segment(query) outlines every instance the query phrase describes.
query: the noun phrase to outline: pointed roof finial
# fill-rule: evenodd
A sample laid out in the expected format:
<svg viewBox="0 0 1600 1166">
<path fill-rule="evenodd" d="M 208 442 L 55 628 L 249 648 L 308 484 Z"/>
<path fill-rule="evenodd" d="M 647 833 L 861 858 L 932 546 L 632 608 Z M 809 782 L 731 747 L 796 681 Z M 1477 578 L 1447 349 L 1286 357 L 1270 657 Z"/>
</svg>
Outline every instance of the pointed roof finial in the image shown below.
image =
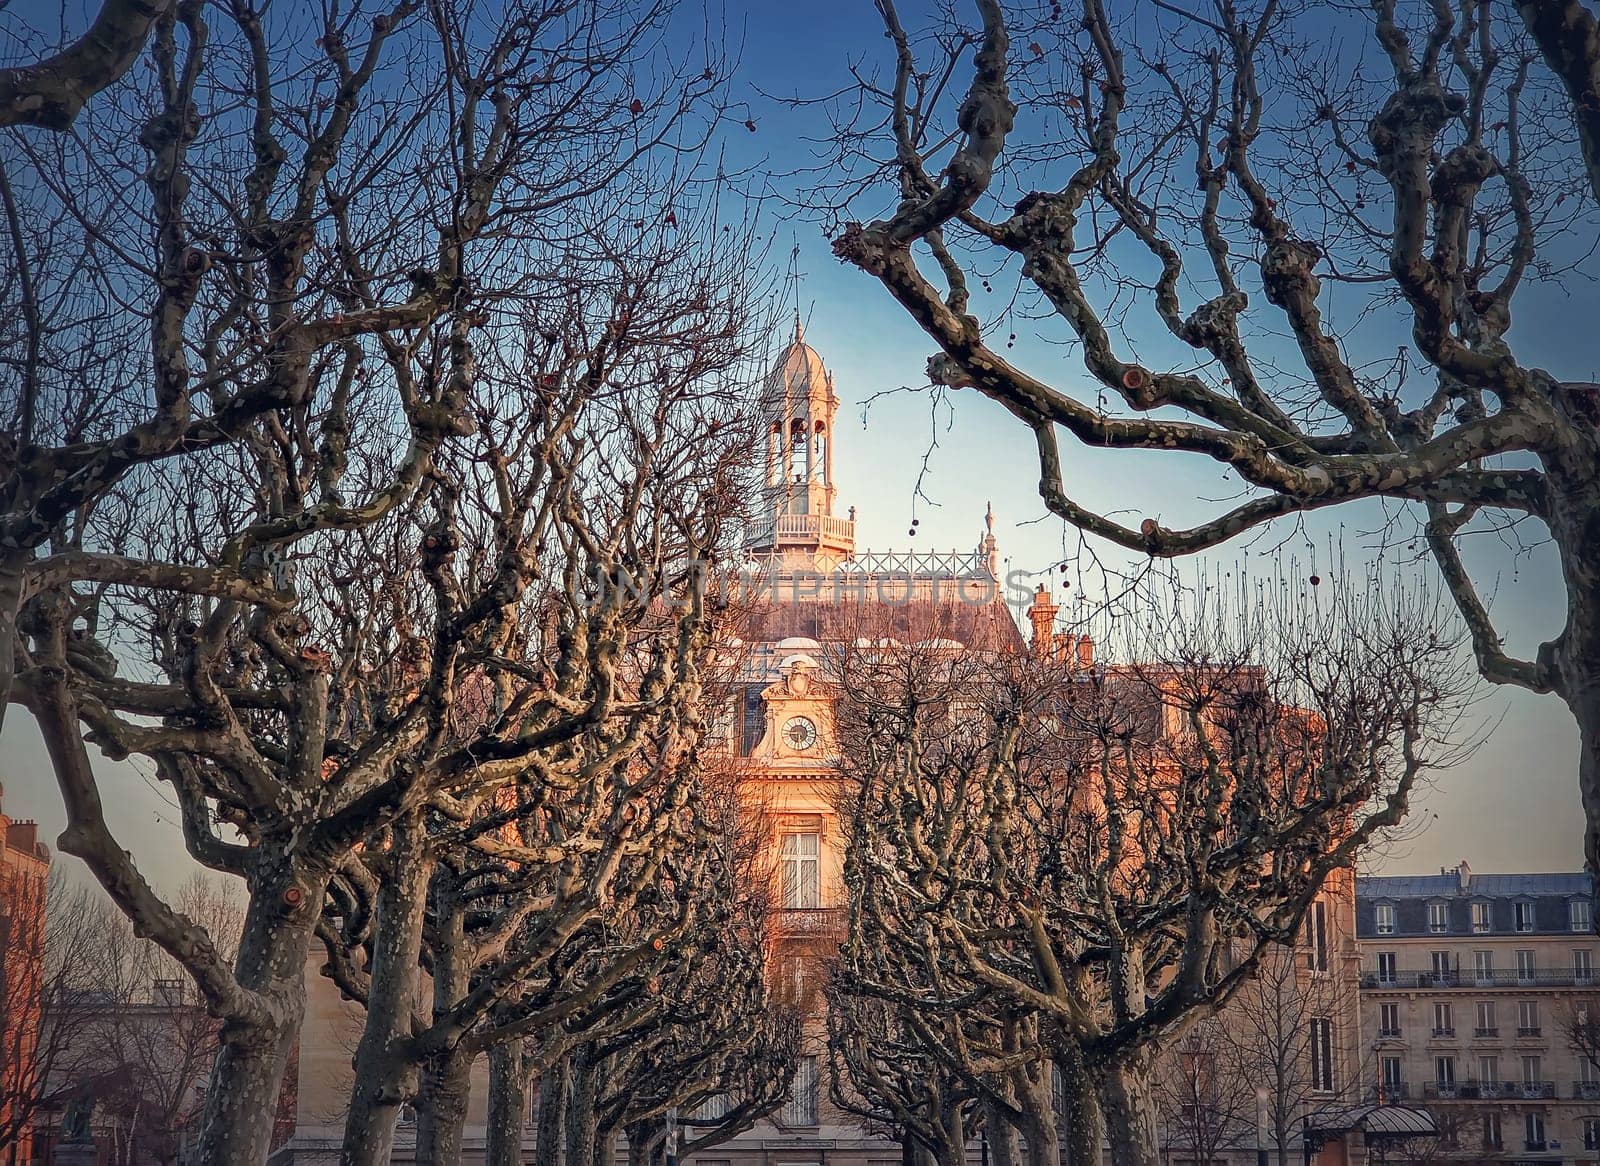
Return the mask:
<svg viewBox="0 0 1600 1166">
<path fill-rule="evenodd" d="M 992 536 L 994 529 L 994 513 L 992 507 L 992 502 L 986 502 L 986 508 L 985 523 L 987 532 Z"/>
<path fill-rule="evenodd" d="M 803 339 L 803 327 L 800 310 L 797 305 L 795 316 L 794 343 L 800 343 Z"/>
</svg>

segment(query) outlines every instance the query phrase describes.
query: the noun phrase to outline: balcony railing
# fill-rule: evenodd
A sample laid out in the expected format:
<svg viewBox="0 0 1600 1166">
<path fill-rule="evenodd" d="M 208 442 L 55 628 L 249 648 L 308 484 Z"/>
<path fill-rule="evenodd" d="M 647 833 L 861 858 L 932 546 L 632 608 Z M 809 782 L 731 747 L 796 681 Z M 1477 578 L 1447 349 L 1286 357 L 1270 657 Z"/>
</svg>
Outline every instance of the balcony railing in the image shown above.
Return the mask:
<svg viewBox="0 0 1600 1166">
<path fill-rule="evenodd" d="M 1455 1038 L 1455 1030 L 1453 1026 L 1434 1026 L 1431 1031 L 1432 1038 Z"/>
<path fill-rule="evenodd" d="M 829 936 L 842 934 L 846 924 L 845 912 L 839 908 L 820 907 L 816 908 L 782 908 L 777 913 L 778 928 L 781 934 L 788 936 Z"/>
<path fill-rule="evenodd" d="M 1378 1040 L 1400 1039 L 1403 1031 L 1399 1028 L 1380 1028 L 1377 1034 Z"/>
<path fill-rule="evenodd" d="M 1573 1091 L 1572 1096 L 1577 1099 L 1593 1100 L 1600 1099 L 1600 1082 L 1586 1081 L 1578 1081 L 1573 1083 Z"/>
<path fill-rule="evenodd" d="M 1540 1026 L 1519 1026 L 1516 1032 L 1517 1038 L 1536 1038 L 1541 1036 L 1542 1030 Z"/>
<path fill-rule="evenodd" d="M 1410 1099 L 1410 1083 L 1403 1081 L 1386 1081 L 1375 1087 L 1369 1087 L 1366 1091 L 1366 1100 L 1370 1103 L 1387 1105 L 1401 1103 Z"/>
<path fill-rule="evenodd" d="M 1556 1087 L 1553 1081 L 1488 1081 L 1464 1080 L 1460 1082 L 1424 1082 L 1423 1092 L 1424 1098 L 1444 1100 L 1475 1100 L 1488 1098 L 1539 1099 L 1552 1099 L 1556 1097 Z"/>
<path fill-rule="evenodd" d="M 1473 1035 L 1477 1038 L 1489 1038 L 1498 1037 L 1499 1033 L 1499 1026 L 1491 1026 L 1487 1027 L 1475 1027 Z"/>
<path fill-rule="evenodd" d="M 1413 989 L 1472 987 L 1546 987 L 1589 986 L 1596 982 L 1592 970 L 1567 967 L 1558 967 L 1526 971 L 1504 970 L 1482 972 L 1468 971 L 1451 971 L 1447 972 L 1402 970 L 1389 975 L 1370 968 L 1362 971 L 1361 980 L 1362 988 Z"/>
</svg>

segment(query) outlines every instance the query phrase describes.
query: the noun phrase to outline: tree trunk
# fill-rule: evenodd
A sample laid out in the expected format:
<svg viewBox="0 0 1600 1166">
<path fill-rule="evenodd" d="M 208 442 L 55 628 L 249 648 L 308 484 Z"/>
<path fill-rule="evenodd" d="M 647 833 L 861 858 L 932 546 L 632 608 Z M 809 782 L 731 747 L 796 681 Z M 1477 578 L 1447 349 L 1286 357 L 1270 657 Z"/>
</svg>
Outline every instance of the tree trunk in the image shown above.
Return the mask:
<svg viewBox="0 0 1600 1166">
<path fill-rule="evenodd" d="M 386 1166 L 391 1159 L 400 1105 L 415 1089 L 416 1065 L 395 1048 L 396 1037 L 409 1033 L 417 993 L 421 939 L 432 860 L 423 836 L 419 818 L 396 825 L 389 868 L 377 895 L 372 969 L 365 1022 L 354 1060 L 354 1075 L 341 1155 L 341 1166 Z"/>
<path fill-rule="evenodd" d="M 487 1166 L 523 1166 L 522 1145 L 527 1115 L 527 1079 L 523 1068 L 522 1039 L 517 1038 L 495 1046 L 489 1052 L 490 1065 L 486 1156 Z"/>
<path fill-rule="evenodd" d="M 536 1140 L 535 1166 L 563 1166 L 562 1135 L 565 1106 L 566 1065 L 564 1060 L 549 1067 L 539 1081 L 539 1117 Z"/>
<path fill-rule="evenodd" d="M 1111 1159 L 1115 1166 L 1160 1166 L 1160 1149 L 1156 1126 L 1154 1095 L 1147 1058 L 1141 1054 L 1134 1054 L 1107 1065 L 1099 1077 L 1099 1095 Z"/>
<path fill-rule="evenodd" d="M 462 1161 L 466 1116 L 470 1093 L 471 1055 L 459 1047 L 432 1057 L 423 1066 L 419 1096 L 416 1158 L 419 1163 L 454 1164 Z"/>
<path fill-rule="evenodd" d="M 1014 1074 L 1015 1087 L 1024 1116 L 1023 1132 L 1027 1141 L 1026 1166 L 1061 1166 L 1061 1145 L 1052 1096 L 1052 1062 L 1041 1059 L 1023 1067 Z"/>
<path fill-rule="evenodd" d="M 1064 1105 L 1059 1125 L 1060 1136 L 1065 1149 L 1065 1160 L 1068 1166 L 1099 1166 L 1103 1135 L 1100 1110 L 1091 1079 L 1081 1065 L 1070 1071 L 1060 1068 L 1063 1083 Z"/>
<path fill-rule="evenodd" d="M 1017 1166 L 1020 1157 L 1017 1132 L 1014 1126 L 1000 1107 L 993 1104 L 986 1104 L 984 1108 L 984 1119 L 985 1135 L 989 1149 L 989 1159 L 991 1166 Z"/>
<path fill-rule="evenodd" d="M 326 877 L 299 870 L 289 860 L 260 855 L 242 930 L 234 974 L 240 986 L 267 1000 L 275 1018 L 266 1024 L 223 1020 L 218 1052 L 209 1077 L 204 1116 L 190 1159 L 194 1166 L 248 1166 L 265 1162 L 270 1150 L 283 1074 L 300 1032 L 305 1010 L 305 966 L 315 923 L 326 889 Z"/>
<path fill-rule="evenodd" d="M 566 1121 L 566 1166 L 590 1166 L 593 1162 L 596 1143 L 596 1118 L 594 1104 L 594 1072 L 585 1049 L 574 1050 L 569 1062 L 569 1082 Z"/>
</svg>

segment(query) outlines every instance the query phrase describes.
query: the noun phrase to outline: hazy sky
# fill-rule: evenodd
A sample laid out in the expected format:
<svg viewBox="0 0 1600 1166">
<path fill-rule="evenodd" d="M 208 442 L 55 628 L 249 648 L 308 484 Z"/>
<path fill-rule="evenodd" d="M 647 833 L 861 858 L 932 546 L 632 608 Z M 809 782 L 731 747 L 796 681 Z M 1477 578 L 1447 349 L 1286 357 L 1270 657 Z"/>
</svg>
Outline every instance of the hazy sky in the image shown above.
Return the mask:
<svg viewBox="0 0 1600 1166">
<path fill-rule="evenodd" d="M 877 401 L 863 416 L 862 402 L 890 388 L 919 385 L 930 345 L 871 279 L 834 261 L 816 224 L 774 222 L 774 250 L 781 264 L 795 246 L 806 335 L 833 371 L 842 404 L 835 445 L 840 510 L 857 507 L 858 546 L 879 550 L 907 548 L 910 518 L 920 518 L 915 549 L 971 549 L 981 534 L 985 505 L 992 502 L 1007 568 L 1045 571 L 1077 541 L 1042 510 L 1032 440 L 999 407 L 966 392 L 935 417 L 922 394 L 897 394 Z M 1384 860 L 1392 872 L 1429 870 L 1467 858 L 1478 872 L 1580 869 L 1582 814 L 1576 791 L 1577 738 L 1569 715 L 1557 699 L 1487 687 L 1477 713 L 1499 726 L 1469 763 L 1440 777 L 1417 811 L 1421 834 Z M 791 172 L 804 157 L 804 138 L 827 130 L 816 111 L 785 110 L 765 96 L 815 95 L 844 85 L 847 63 L 885 47 L 867 0 L 804 5 L 754 5 L 734 26 L 745 42 L 741 88 L 759 129 L 754 135 L 737 128 L 727 145 L 735 161 Z M 1198 458 L 1116 454 L 1083 449 L 1062 438 L 1069 492 L 1095 507 L 1178 522 L 1213 513 L 1231 493 L 1216 465 Z M 1564 598 L 1548 547 L 1514 559 L 1491 538 L 1467 550 L 1513 649 L 1524 653 L 1559 628 Z M 1570 379 L 1599 379 L 1592 336 L 1598 303 L 1592 285 L 1583 281 L 1558 290 L 1532 286 L 1521 295 L 1513 341 L 1523 359 Z M 105 765 L 104 795 L 113 824 L 154 882 L 175 887 L 189 870 L 171 801 L 154 783 L 127 765 Z M 6 814 L 39 819 L 51 840 L 63 825 L 59 800 L 29 714 L 13 708 L 0 731 L 0 765 Z M 1330 540 L 1359 559 L 1382 515 L 1366 506 L 1327 514 L 1287 547 L 1303 570 L 1326 570 Z M 1022 332 L 1015 357 L 1031 371 L 1064 386 L 1084 379 L 1081 365 L 1047 339 L 1060 336 L 1046 326 Z M 1219 571 L 1240 561 L 1242 543 L 1211 556 Z M 1252 558 L 1294 533 L 1286 530 L 1256 541 Z M 923 502 L 913 496 L 927 454 Z M 1153 337 L 1162 329 L 1152 314 L 1147 321 Z M 1326 306 L 1337 322 L 1336 292 Z"/>
</svg>

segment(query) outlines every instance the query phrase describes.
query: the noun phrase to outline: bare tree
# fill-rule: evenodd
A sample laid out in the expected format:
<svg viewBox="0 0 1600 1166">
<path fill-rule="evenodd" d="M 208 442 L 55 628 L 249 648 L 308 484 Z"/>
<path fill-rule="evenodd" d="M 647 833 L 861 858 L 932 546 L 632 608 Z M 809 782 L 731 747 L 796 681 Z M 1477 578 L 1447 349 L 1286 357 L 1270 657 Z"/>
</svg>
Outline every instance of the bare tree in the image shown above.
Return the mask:
<svg viewBox="0 0 1600 1166">
<path fill-rule="evenodd" d="M 1092 1161 L 1100 1142 L 1100 1120 L 1119 1164 L 1158 1161 L 1152 1077 L 1162 1051 L 1241 990 L 1272 946 L 1293 942 L 1308 904 L 1361 847 L 1401 820 L 1417 780 L 1455 752 L 1446 742 L 1460 708 L 1460 681 L 1431 606 L 1371 593 L 1287 619 L 1276 603 L 1197 616 L 1155 611 L 1128 664 L 1083 672 L 1075 661 L 992 659 L 918 649 L 854 647 L 842 652 L 847 776 L 858 792 L 847 867 L 853 930 L 899 954 L 859 979 L 856 990 L 937 1018 L 976 1000 L 996 1019 L 1018 1010 L 1036 1016 L 1039 1035 L 1020 1050 L 1050 1050 L 1064 1092 L 1063 1105 L 1033 1107 L 1052 1138 L 1061 1111 L 1073 1160 Z M 987 1048 L 926 1025 L 928 1045 L 956 1070 L 1006 1065 L 1007 1041 L 990 1039 Z"/>
<path fill-rule="evenodd" d="M 1175 1152 L 1207 1165 L 1230 1151 L 1253 1146 L 1256 1120 L 1256 1099 L 1253 1075 L 1241 1075 L 1227 1057 L 1227 1028 L 1236 1013 L 1231 1008 L 1219 1016 L 1203 1018 L 1171 1046 L 1157 1072 L 1155 1098 L 1161 1127 L 1162 1143 L 1169 1155 Z"/>
<path fill-rule="evenodd" d="M 156 22 L 170 6 L 170 0 L 105 0 L 90 28 L 79 39 L 50 56 L 31 63 L 0 68 L 0 126 L 31 125 L 58 131 L 68 130 L 86 100 L 119 80 L 138 58 Z"/>
<path fill-rule="evenodd" d="M 30 1130 L 44 1113 L 58 1106 L 70 1083 L 79 1078 L 87 1060 L 86 1047 L 76 1038 L 94 1013 L 94 993 L 115 970 L 115 953 L 108 944 L 104 901 L 87 888 L 72 885 L 58 867 L 39 885 L 5 886 L 4 907 L 9 959 L 0 980 L 0 1030 L 10 1042 L 0 1062 L 0 1150 L 26 1142 Z"/>
<path fill-rule="evenodd" d="M 689 713 L 707 623 L 697 600 L 644 627 L 658 596 L 692 592 L 683 563 L 712 554 L 739 492 L 740 394 L 750 379 L 749 249 L 705 191 L 694 155 L 716 115 L 722 63 L 713 44 L 692 64 L 659 60 L 668 5 L 530 4 L 497 10 L 404 1 L 372 17 L 331 7 L 307 27 L 301 11 L 185 6 L 157 21 L 151 93 L 93 105 L 81 123 L 96 166 L 83 167 L 74 142 L 28 142 L 38 222 L 93 224 L 70 244 L 48 232 L 29 253 L 39 311 L 20 315 L 40 357 L 17 372 L 17 457 L 7 482 L 6 572 L 21 603 L 15 693 L 42 728 L 69 816 L 60 847 L 83 858 L 123 912 L 187 970 L 223 1030 L 195 1155 L 206 1163 L 263 1160 L 280 1081 L 304 1011 L 304 964 L 329 886 L 396 831 L 472 821 L 505 790 L 598 762 L 615 775 L 644 740 L 672 765 L 696 733 Z M 90 745 L 115 758 L 146 756 L 181 804 L 186 844 L 203 864 L 244 878 L 248 897 L 238 959 L 230 961 L 208 930 L 152 890 L 104 819 Z M 127 207 L 109 172 L 144 157 L 149 187 Z M 74 318 L 83 297 L 128 309 Z M 684 241 L 692 235 L 722 249 L 720 261 Z M 378 967 L 414 976 L 415 956 Z"/>
<path fill-rule="evenodd" d="M 1489 680 L 1560 695 L 1578 721 L 1589 866 L 1600 872 L 1600 545 L 1597 540 L 1600 399 L 1593 384 L 1564 382 L 1516 347 L 1509 331 L 1518 290 L 1584 266 L 1595 238 L 1596 24 L 1582 3 L 1485 4 L 1160 4 L 1116 10 L 1098 0 L 1042 11 L 977 0 L 971 18 L 946 10 L 926 33 L 906 30 L 891 0 L 879 0 L 893 63 L 888 77 L 863 79 L 859 118 L 839 140 L 849 179 L 827 210 L 838 214 L 856 194 L 899 200 L 891 215 L 838 232 L 835 253 L 878 280 L 937 345 L 928 373 L 934 386 L 974 389 L 1005 407 L 1035 438 L 1045 505 L 1092 537 L 1150 556 L 1174 556 L 1213 547 L 1274 520 L 1365 498 L 1399 503 L 1393 545 L 1431 554 L 1465 621 L 1480 670 Z M 1131 524 L 1078 502 L 1062 471 L 1061 432 L 1092 447 L 1189 453 L 1217 462 L 1242 489 L 1231 509 L 1182 530 L 1153 515 Z M 1546 530 L 1557 549 L 1568 596 L 1564 629 L 1527 660 L 1510 654 L 1459 548 L 1468 534 L 1528 522 Z M 1062 332 L 1088 376 L 1075 389 L 1007 351 L 1033 309 Z M 1398 308 L 1412 333 L 1397 355 L 1383 324 Z M 999 286 L 991 274 L 1015 258 L 1020 287 Z"/>
</svg>

